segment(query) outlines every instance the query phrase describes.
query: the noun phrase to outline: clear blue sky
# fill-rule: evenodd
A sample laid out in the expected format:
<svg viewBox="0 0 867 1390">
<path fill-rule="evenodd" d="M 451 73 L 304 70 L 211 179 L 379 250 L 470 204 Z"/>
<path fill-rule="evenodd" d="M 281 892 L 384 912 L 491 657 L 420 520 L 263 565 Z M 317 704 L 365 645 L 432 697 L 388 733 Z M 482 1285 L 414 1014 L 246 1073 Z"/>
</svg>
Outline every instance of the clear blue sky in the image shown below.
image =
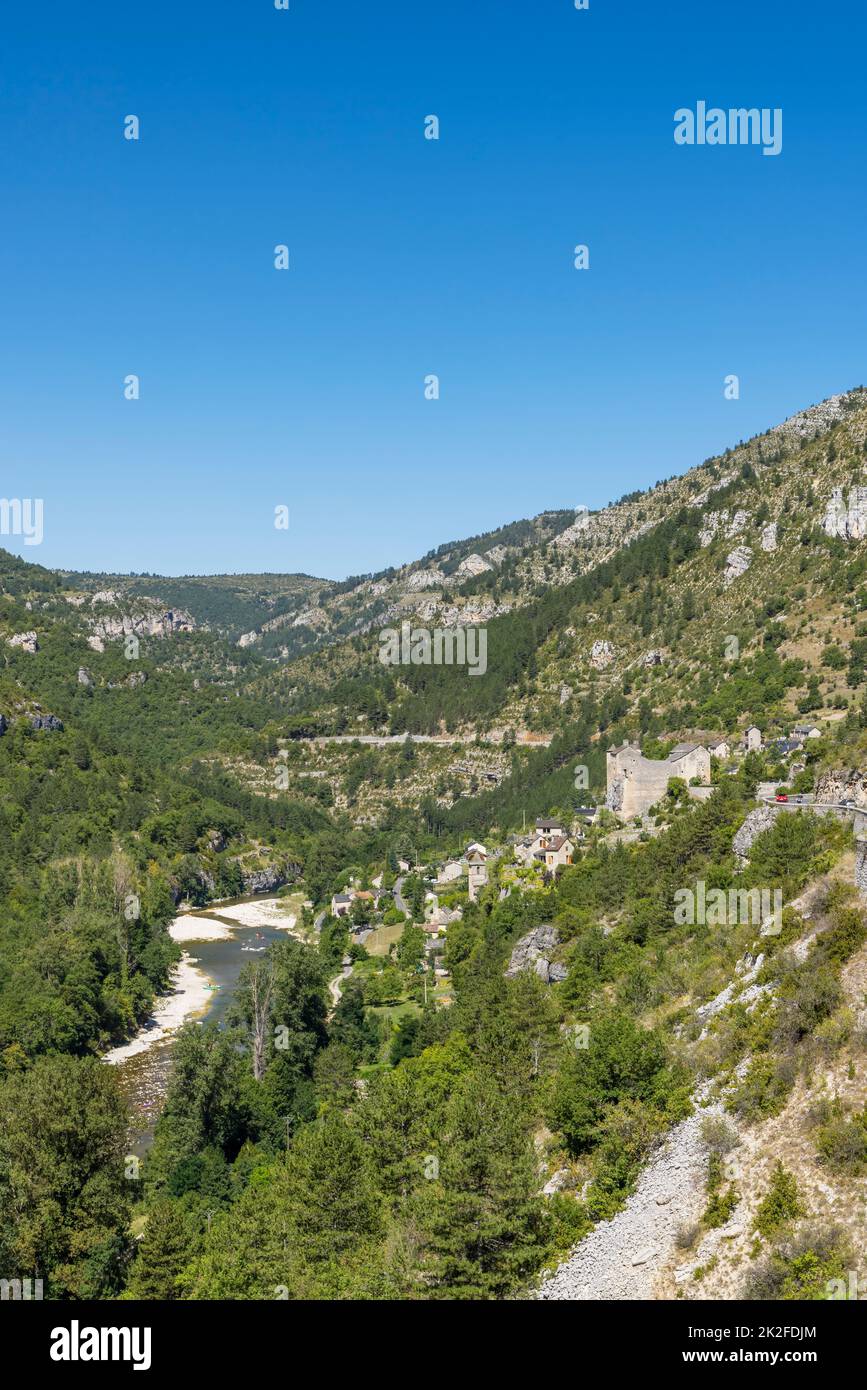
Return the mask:
<svg viewBox="0 0 867 1390">
<path fill-rule="evenodd" d="M 550 508 L 596 505 L 673 473 L 827 395 L 865 381 L 866 24 L 861 5 L 744 0 L 709 6 L 591 0 L 585 13 L 568 0 L 328 0 L 292 0 L 288 14 L 267 1 L 96 3 L 43 3 L 5 22 L 0 67 L 0 496 L 45 498 L 45 542 L 34 548 L 11 536 L 0 543 L 45 565 L 171 573 L 283 569 L 338 577 L 408 560 L 437 544 Z M 784 109 L 783 151 L 675 146 L 673 112 L 697 102 Z M 572 247 L 590 244 L 590 272 L 573 269 Z M 291 270 L 273 270 L 274 244 L 289 244 Z M 123 140 L 123 117 L 140 116 L 141 141 Z M 141 400 L 123 400 L 126 374 L 140 374 Z M 725 374 L 740 375 L 741 400 L 723 399 Z M 441 400 L 424 400 L 425 374 L 440 375 Z M 423 139 L 423 117 L 437 114 L 440 141 Z M 289 532 L 272 527 L 277 504 L 291 508 Z"/>
</svg>

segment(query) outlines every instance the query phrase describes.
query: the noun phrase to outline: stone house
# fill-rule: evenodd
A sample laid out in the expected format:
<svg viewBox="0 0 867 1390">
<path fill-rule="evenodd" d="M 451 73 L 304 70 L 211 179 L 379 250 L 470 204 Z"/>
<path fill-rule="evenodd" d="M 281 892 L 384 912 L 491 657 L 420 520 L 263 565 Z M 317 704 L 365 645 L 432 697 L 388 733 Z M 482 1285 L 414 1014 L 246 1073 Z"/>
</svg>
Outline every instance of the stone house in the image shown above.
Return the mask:
<svg viewBox="0 0 867 1390">
<path fill-rule="evenodd" d="M 567 836 L 560 836 L 550 841 L 540 853 L 544 856 L 545 870 L 552 871 L 560 867 L 572 864 L 575 846 L 571 838 Z"/>
<path fill-rule="evenodd" d="M 536 823 L 534 834 L 519 838 L 514 845 L 515 857 L 526 866 L 534 862 L 540 863 L 549 868 L 572 863 L 576 841 L 584 838 L 584 832 L 580 825 L 574 833 L 568 831 L 560 819 L 538 819 Z"/>
<path fill-rule="evenodd" d="M 553 819 L 539 818 L 535 823 L 536 834 L 544 843 L 551 839 L 561 837 L 567 833 L 565 825 L 558 819 Z"/>
<path fill-rule="evenodd" d="M 762 747 L 762 737 L 761 732 L 757 726 L 751 725 L 745 731 L 743 735 L 743 744 L 746 752 L 760 751 Z"/>
<path fill-rule="evenodd" d="M 348 892 L 339 893 L 332 896 L 331 905 L 331 912 L 333 917 L 344 917 L 350 914 L 354 901 L 360 901 L 368 903 L 372 910 L 378 906 L 378 895 L 366 890 L 353 890 Z"/>
<path fill-rule="evenodd" d="M 728 761 L 732 755 L 731 745 L 729 740 L 726 736 L 722 736 L 709 741 L 707 746 L 711 756 L 716 758 L 721 761 Z"/>
</svg>

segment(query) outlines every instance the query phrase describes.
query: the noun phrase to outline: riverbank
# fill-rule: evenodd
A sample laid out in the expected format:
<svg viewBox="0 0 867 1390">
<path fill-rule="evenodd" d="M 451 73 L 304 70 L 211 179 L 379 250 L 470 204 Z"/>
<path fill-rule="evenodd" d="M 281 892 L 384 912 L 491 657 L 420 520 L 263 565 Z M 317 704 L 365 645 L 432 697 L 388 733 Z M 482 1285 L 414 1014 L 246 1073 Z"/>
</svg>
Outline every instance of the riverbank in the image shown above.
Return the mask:
<svg viewBox="0 0 867 1390">
<path fill-rule="evenodd" d="M 206 1011 L 211 1001 L 210 978 L 199 967 L 194 957 L 185 952 L 180 961 L 173 969 L 170 990 L 156 1000 L 152 1015 L 131 1040 L 114 1048 L 102 1056 L 102 1060 L 111 1065 L 118 1065 L 146 1051 L 180 1028 L 188 1019 Z"/>
<path fill-rule="evenodd" d="M 227 900 L 198 912 L 182 913 L 173 920 L 168 929 L 171 939 L 183 947 L 193 943 L 238 942 L 236 934 L 256 930 L 284 931 L 300 936 L 296 930 L 297 916 L 286 899 L 264 898 L 244 901 Z M 198 966 L 197 958 L 185 952 L 173 971 L 170 990 L 156 1001 L 153 1013 L 132 1039 L 104 1054 L 103 1060 L 112 1065 L 117 1065 L 150 1049 L 178 1029 L 189 1019 L 206 1013 L 214 1002 L 213 978 Z"/>
<path fill-rule="evenodd" d="M 297 922 L 297 914 L 289 908 L 287 899 L 267 898 L 223 906 L 216 904 L 205 910 L 209 916 L 243 927 L 263 928 L 267 927 L 293 933 Z"/>
<path fill-rule="evenodd" d="M 169 934 L 175 943 L 182 944 L 198 941 L 211 941 L 231 938 L 231 930 L 229 926 L 209 918 L 183 914 L 175 919 L 168 928 Z"/>
</svg>

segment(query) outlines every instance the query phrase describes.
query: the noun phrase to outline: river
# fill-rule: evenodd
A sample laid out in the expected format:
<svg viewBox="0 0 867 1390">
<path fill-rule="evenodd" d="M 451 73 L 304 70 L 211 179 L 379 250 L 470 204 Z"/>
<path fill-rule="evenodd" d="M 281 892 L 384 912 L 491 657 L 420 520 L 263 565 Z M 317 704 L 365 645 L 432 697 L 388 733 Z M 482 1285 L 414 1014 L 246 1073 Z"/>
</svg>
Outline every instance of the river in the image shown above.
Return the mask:
<svg viewBox="0 0 867 1390">
<path fill-rule="evenodd" d="M 221 939 L 184 941 L 183 948 L 195 965 L 216 988 L 210 991 L 203 1006 L 188 1016 L 198 1021 L 220 1024 L 224 1023 L 234 998 L 239 976 L 244 965 L 262 958 L 264 949 L 287 934 L 287 928 L 272 925 L 266 907 L 276 902 L 291 916 L 296 915 L 288 900 L 275 900 L 273 895 L 250 895 L 225 901 L 208 908 L 184 914 L 175 921 L 187 926 L 200 919 L 230 928 L 229 934 Z M 171 1066 L 174 1036 L 170 1033 L 115 1064 L 122 1091 L 130 1104 L 133 1120 L 128 1152 L 141 1157 L 149 1147 L 166 1092 Z M 263 909 L 255 925 L 240 925 L 224 912 L 245 904 L 259 904 Z M 150 1030 L 145 1026 L 133 1041 L 140 1044 Z"/>
</svg>

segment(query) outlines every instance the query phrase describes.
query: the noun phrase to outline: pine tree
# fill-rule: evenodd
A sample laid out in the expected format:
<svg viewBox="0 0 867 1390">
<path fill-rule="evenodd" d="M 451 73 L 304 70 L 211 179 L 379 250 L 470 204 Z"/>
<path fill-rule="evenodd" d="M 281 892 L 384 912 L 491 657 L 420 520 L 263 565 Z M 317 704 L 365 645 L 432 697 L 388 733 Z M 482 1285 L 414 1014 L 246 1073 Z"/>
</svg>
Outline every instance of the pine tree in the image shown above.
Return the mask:
<svg viewBox="0 0 867 1390">
<path fill-rule="evenodd" d="M 170 1200 L 161 1200 L 151 1208 L 144 1234 L 140 1242 L 127 1291 L 129 1298 L 165 1301 L 180 1298 L 177 1280 L 190 1255 L 192 1240 L 177 1203 Z"/>
<path fill-rule="evenodd" d="M 364 1145 L 340 1112 L 333 1111 L 301 1131 L 289 1159 L 287 1213 L 296 1249 L 305 1263 L 314 1264 L 340 1258 L 350 1251 L 360 1237 L 380 1235 L 382 1225 L 381 1197 L 375 1186 Z"/>
<path fill-rule="evenodd" d="M 503 1094 L 494 1076 L 476 1073 L 462 1086 L 449 1107 L 442 1140 L 438 1177 L 423 1185 L 413 1211 L 420 1243 L 418 1275 L 428 1297 L 450 1299 L 494 1299 L 509 1296 L 538 1266 L 544 1254 L 546 1220 L 524 1108 L 516 1099 Z"/>
</svg>

